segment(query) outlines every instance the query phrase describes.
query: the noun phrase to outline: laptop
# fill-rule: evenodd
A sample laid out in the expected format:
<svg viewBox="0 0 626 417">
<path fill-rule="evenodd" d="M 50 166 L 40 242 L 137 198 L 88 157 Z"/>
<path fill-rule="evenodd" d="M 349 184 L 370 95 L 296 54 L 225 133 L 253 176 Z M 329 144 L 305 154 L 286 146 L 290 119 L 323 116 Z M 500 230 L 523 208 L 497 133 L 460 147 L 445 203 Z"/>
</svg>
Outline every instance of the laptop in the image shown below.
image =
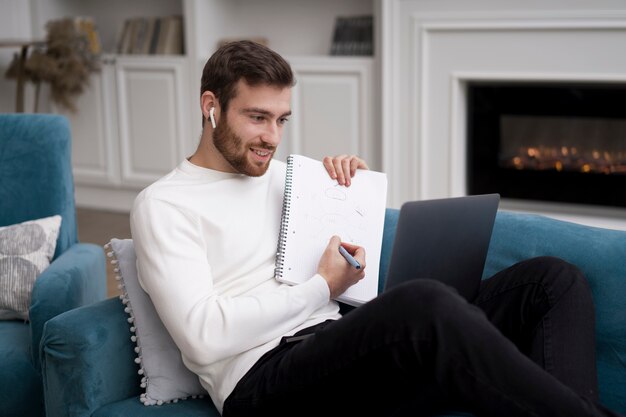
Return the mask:
<svg viewBox="0 0 626 417">
<path fill-rule="evenodd" d="M 384 291 L 413 279 L 434 279 L 453 287 L 471 303 L 478 293 L 500 198 L 499 194 L 484 194 L 471 196 L 408 202 L 401 206 Z"/>
</svg>

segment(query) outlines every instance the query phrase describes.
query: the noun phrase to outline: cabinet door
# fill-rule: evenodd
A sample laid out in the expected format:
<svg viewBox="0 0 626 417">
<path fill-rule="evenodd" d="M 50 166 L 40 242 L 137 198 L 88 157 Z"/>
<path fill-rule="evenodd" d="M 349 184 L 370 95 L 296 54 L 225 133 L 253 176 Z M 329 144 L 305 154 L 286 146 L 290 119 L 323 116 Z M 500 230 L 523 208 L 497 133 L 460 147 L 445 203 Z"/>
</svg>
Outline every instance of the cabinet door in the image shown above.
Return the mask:
<svg viewBox="0 0 626 417">
<path fill-rule="evenodd" d="M 77 184 L 90 185 L 117 185 L 120 181 L 118 161 L 117 134 L 115 113 L 109 104 L 113 99 L 115 80 L 113 61 L 109 59 L 103 59 L 101 70 L 91 75 L 89 86 L 77 99 L 76 104 L 77 111 L 73 113 L 53 104 L 52 108 L 54 112 L 65 115 L 70 121 L 72 137 L 72 161 L 74 178 Z"/>
<path fill-rule="evenodd" d="M 278 157 L 282 158 L 289 153 L 299 153 L 319 160 L 327 155 L 348 154 L 355 154 L 364 158 L 373 169 L 378 166 L 379 155 L 373 142 L 374 132 L 372 93 L 372 69 L 373 63 L 371 58 L 354 58 L 316 57 L 314 58 L 293 58 L 289 60 L 294 70 L 297 82 L 293 89 L 292 100 L 293 117 L 285 134 Z"/>
<path fill-rule="evenodd" d="M 143 187 L 153 182 L 174 168 L 184 156 L 187 139 L 188 123 L 184 116 L 189 114 L 185 109 L 187 104 L 187 90 L 184 86 L 186 62 L 184 58 L 156 58 L 118 57 L 116 65 L 117 95 L 117 112 L 119 125 L 120 162 L 122 185 L 132 187 Z"/>
</svg>

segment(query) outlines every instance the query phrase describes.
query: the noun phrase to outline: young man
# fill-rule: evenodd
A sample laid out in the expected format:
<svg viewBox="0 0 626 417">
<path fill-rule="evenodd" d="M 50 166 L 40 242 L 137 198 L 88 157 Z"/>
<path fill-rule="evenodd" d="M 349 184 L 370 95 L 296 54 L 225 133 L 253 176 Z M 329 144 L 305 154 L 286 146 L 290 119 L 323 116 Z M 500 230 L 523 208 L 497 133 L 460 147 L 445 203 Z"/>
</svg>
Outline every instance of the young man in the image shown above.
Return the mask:
<svg viewBox="0 0 626 417">
<path fill-rule="evenodd" d="M 488 416 L 592 416 L 615 415 L 597 404 L 593 304 L 585 279 L 575 267 L 555 258 L 540 258 L 522 262 L 485 281 L 475 305 L 471 305 L 443 284 L 419 279 L 388 292 L 342 317 L 333 299 L 364 276 L 364 271 L 353 269 L 337 251 L 341 244 L 365 267 L 365 249 L 342 243 L 337 235 L 331 239 L 319 263 L 318 273 L 301 285 L 287 286 L 273 279 L 286 165 L 272 159 L 289 116 L 293 74 L 287 62 L 268 48 L 246 41 L 231 43 L 219 49 L 207 62 L 202 76 L 201 101 L 203 132 L 197 151 L 173 171 L 140 193 L 130 214 L 139 275 L 162 320 L 181 351 L 186 366 L 197 374 L 223 416 L 416 415 L 448 409 L 461 409 Z M 324 159 L 329 175 L 348 187 L 356 169 L 367 169 L 366 163 L 354 155 Z"/>
</svg>

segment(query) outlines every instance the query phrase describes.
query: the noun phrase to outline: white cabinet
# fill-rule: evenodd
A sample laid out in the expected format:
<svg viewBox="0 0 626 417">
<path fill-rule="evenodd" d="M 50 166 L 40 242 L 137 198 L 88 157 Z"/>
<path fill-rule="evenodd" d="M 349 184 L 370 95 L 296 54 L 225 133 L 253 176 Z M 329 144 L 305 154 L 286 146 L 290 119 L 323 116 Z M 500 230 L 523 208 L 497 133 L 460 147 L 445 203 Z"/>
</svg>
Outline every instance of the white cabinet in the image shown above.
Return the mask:
<svg viewBox="0 0 626 417">
<path fill-rule="evenodd" d="M 83 206 L 106 208 L 116 210 L 128 210 L 137 192 L 168 172 L 193 151 L 189 130 L 187 71 L 186 59 L 182 57 L 153 57 L 109 56 L 104 58 L 101 72 L 93 76 L 90 88 L 78 101 L 79 112 L 75 114 L 64 113 L 70 118 L 73 138 L 73 162 L 77 204 Z"/>
<path fill-rule="evenodd" d="M 373 82 L 373 60 L 369 58 L 309 57 L 293 58 L 287 57 L 294 71 L 297 82 L 292 93 L 292 115 L 277 157 L 282 159 L 290 153 L 300 153 L 316 159 L 341 153 L 360 155 L 371 165 L 376 166 L 380 155 L 379 146 L 374 141 L 374 131 L 375 125 L 372 115 L 374 111 L 372 96 Z"/>
<path fill-rule="evenodd" d="M 105 52 L 113 51 L 124 20 L 134 16 L 159 16 L 179 14 L 184 18 L 185 56 L 107 55 L 102 70 L 94 76 L 89 90 L 79 98 L 79 113 L 70 115 L 74 139 L 73 156 L 77 204 L 81 206 L 128 211 L 137 192 L 170 170 L 196 149 L 200 132 L 199 90 L 202 67 L 223 38 L 266 38 L 270 47 L 290 61 L 297 78 L 292 101 L 293 114 L 277 156 L 284 160 L 289 153 L 300 153 L 316 158 L 341 153 L 362 155 L 372 169 L 382 169 L 381 121 L 375 115 L 380 114 L 379 62 L 377 57 L 345 57 L 329 56 L 335 20 L 338 16 L 375 15 L 375 35 L 382 2 L 378 0 L 321 0 L 314 2 L 303 0 L 112 0 L 105 2 L 83 2 L 75 0 L 33 0 L 31 13 L 35 27 L 41 32 L 47 20 L 67 16 L 92 16 L 96 22 Z"/>
<path fill-rule="evenodd" d="M 121 183 L 130 186 L 144 187 L 168 172 L 178 164 L 182 158 L 188 156 L 189 125 L 187 103 L 186 67 L 184 58 L 167 58 L 163 57 L 147 59 L 120 57 L 115 64 L 117 100 L 116 102 L 119 132 Z"/>
<path fill-rule="evenodd" d="M 63 114 L 69 118 L 72 132 L 72 161 L 74 178 L 77 184 L 110 185 L 119 182 L 118 170 L 115 165 L 117 150 L 115 146 L 116 137 L 115 130 L 114 112 L 109 105 L 110 99 L 105 99 L 105 95 L 109 95 L 115 91 L 111 86 L 114 79 L 109 79 L 111 70 L 105 65 L 100 72 L 96 73 L 91 76 L 89 88 L 76 101 L 77 113 L 71 113 L 52 105 L 53 111 Z"/>
</svg>

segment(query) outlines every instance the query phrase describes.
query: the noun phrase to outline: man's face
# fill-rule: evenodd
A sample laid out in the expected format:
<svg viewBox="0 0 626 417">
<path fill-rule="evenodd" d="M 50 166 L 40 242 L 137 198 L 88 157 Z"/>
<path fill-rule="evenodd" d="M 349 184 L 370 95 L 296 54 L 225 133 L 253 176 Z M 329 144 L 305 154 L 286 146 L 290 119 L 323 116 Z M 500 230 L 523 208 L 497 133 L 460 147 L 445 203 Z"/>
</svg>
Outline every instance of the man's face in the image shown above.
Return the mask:
<svg viewBox="0 0 626 417">
<path fill-rule="evenodd" d="M 222 115 L 213 134 L 214 145 L 228 164 L 237 172 L 251 176 L 261 176 L 266 172 L 275 151 L 282 137 L 283 129 L 288 117 L 291 113 L 290 108 L 291 89 L 264 85 L 251 87 L 241 79 L 237 86 L 235 97 L 230 101 L 227 113 Z"/>
</svg>

